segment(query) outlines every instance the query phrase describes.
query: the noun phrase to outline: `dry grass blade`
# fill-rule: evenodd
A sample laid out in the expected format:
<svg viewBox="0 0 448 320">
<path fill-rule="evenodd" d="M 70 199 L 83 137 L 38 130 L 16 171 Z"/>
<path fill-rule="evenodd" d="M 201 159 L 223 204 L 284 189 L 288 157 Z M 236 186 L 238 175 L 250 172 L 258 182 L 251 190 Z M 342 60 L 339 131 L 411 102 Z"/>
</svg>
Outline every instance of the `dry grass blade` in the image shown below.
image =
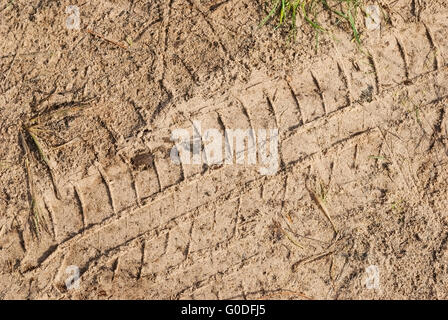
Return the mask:
<svg viewBox="0 0 448 320">
<path fill-rule="evenodd" d="M 280 290 L 277 292 L 273 293 L 269 295 L 263 296 L 257 299 L 258 300 L 265 300 L 270 299 L 276 297 L 287 297 L 296 296 L 304 298 L 308 300 L 314 300 L 314 298 L 308 296 L 300 292 L 297 292 L 289 290 Z"/>
<path fill-rule="evenodd" d="M 305 264 L 306 264 L 319 260 L 328 256 L 334 253 L 334 249 L 330 249 L 323 252 L 300 260 L 292 265 L 292 271 L 295 272 L 296 272 L 299 266 Z"/>
<path fill-rule="evenodd" d="M 281 227 L 280 223 L 276 222 L 274 222 L 274 224 L 275 228 L 279 231 L 294 245 L 300 248 L 300 249 L 304 249 L 304 247 L 299 243 Z"/>
<path fill-rule="evenodd" d="M 291 242 L 296 246 L 302 249 L 304 249 L 304 247 L 292 238 L 286 231 L 282 229 L 282 230 L 284 234 L 288 239 Z"/>
<path fill-rule="evenodd" d="M 343 237 L 342 238 L 340 234 L 338 234 L 337 238 L 327 247 L 321 251 L 321 252 L 314 255 L 309 256 L 298 261 L 292 265 L 292 272 L 296 272 L 299 266 L 313 262 L 325 258 L 334 254 L 338 252 L 344 248 L 346 246 L 347 242 L 347 238 Z"/>
<path fill-rule="evenodd" d="M 327 208 L 322 198 L 320 197 L 313 191 L 307 187 L 307 189 L 311 196 L 314 201 L 315 201 L 319 208 L 324 214 L 330 223 L 336 235 L 338 232 L 338 231 L 332 219 L 328 209 Z"/>
<path fill-rule="evenodd" d="M 34 131 L 32 127 L 31 127 L 26 130 L 32 139 L 36 147 L 41 158 L 47 166 L 49 166 L 47 157 L 46 156 L 43 150 L 43 149 L 42 145 Z"/>
<path fill-rule="evenodd" d="M 44 150 L 44 145 L 41 141 L 37 134 L 38 128 L 34 127 L 28 127 L 27 131 L 31 138 L 38 151 L 39 154 L 42 160 L 47 167 L 49 171 L 56 196 L 59 200 L 61 198 L 60 194 L 59 189 L 55 181 L 53 165 L 47 156 L 45 151 Z"/>
<path fill-rule="evenodd" d="M 97 33 L 92 30 L 88 29 L 86 29 L 86 32 L 103 40 L 121 48 L 125 50 L 129 50 L 129 48 L 121 43 L 111 40 Z"/>
<path fill-rule="evenodd" d="M 20 133 L 20 137 L 21 143 L 25 152 L 25 165 L 28 179 L 29 189 L 30 202 L 31 214 L 30 219 L 32 223 L 32 231 L 34 235 L 38 238 L 40 238 L 41 230 L 41 218 L 40 211 L 36 196 L 34 184 L 34 180 L 31 169 L 30 164 L 30 150 L 22 133 Z M 45 227 L 42 228 L 46 229 Z"/>
<path fill-rule="evenodd" d="M 57 121 L 76 114 L 92 107 L 90 106 L 84 106 L 90 104 L 88 103 L 96 98 L 91 99 L 83 102 L 78 106 L 72 106 L 59 109 L 51 111 L 42 115 L 37 116 L 33 118 L 29 121 L 29 124 L 32 128 L 33 126 L 38 130 L 43 130 L 36 127 L 35 126 L 41 123 L 44 123 L 50 121 Z"/>
</svg>

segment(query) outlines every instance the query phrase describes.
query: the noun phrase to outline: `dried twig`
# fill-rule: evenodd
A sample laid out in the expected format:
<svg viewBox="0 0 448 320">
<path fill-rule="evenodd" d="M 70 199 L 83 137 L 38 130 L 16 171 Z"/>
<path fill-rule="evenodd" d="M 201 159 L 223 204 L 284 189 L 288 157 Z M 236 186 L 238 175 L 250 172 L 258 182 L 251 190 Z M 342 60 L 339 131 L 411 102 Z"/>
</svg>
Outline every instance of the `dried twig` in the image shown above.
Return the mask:
<svg viewBox="0 0 448 320">
<path fill-rule="evenodd" d="M 86 32 L 103 40 L 121 48 L 125 50 L 129 50 L 129 48 L 121 43 L 111 40 L 97 33 L 90 29 L 86 29 Z"/>
</svg>

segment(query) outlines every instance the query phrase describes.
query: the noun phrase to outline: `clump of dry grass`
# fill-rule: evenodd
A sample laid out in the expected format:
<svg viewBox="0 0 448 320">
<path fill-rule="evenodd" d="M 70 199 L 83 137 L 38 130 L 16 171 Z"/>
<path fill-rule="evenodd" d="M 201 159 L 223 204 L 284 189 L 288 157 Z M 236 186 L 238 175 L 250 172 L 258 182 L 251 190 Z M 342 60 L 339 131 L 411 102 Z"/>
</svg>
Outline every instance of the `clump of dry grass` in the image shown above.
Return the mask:
<svg viewBox="0 0 448 320">
<path fill-rule="evenodd" d="M 30 220 L 33 234 L 39 239 L 43 230 L 49 233 L 46 220 L 42 214 L 41 201 L 39 195 L 36 191 L 34 174 L 31 165 L 33 157 L 31 152 L 36 152 L 39 160 L 45 165 L 48 170 L 57 199 L 61 198 L 54 174 L 55 170 L 55 165 L 48 154 L 52 148 L 45 141 L 44 137 L 46 133 L 52 133 L 52 130 L 46 128 L 45 124 L 61 120 L 65 118 L 76 114 L 87 109 L 84 105 L 92 100 L 87 100 L 86 102 L 73 106 L 57 108 L 53 110 L 39 115 L 31 119 L 23 125 L 23 129 L 20 133 L 20 141 L 25 154 L 25 167 L 28 180 L 28 184 L 30 207 Z"/>
</svg>

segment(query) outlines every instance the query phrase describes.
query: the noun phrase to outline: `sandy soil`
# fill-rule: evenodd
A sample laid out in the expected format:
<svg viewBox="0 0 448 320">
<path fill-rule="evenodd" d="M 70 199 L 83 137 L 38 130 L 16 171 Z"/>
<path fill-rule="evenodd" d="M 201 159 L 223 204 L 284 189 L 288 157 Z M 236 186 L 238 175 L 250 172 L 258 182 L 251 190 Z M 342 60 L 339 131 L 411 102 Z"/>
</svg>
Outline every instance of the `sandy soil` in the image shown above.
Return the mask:
<svg viewBox="0 0 448 320">
<path fill-rule="evenodd" d="M 364 53 L 358 51 L 346 26 L 333 26 L 330 33 L 321 36 L 319 50 L 315 52 L 313 31 L 305 24 L 294 43 L 286 41 L 288 29 L 256 28 L 266 11 L 262 0 L 70 1 L 15 1 L 0 4 L 0 299 L 109 299 L 116 298 L 149 299 L 253 299 L 257 298 L 324 299 L 448 299 L 448 118 L 446 111 L 448 92 L 448 11 L 445 0 L 381 1 L 391 23 L 383 23 L 380 31 L 363 31 Z M 203 128 L 278 128 L 280 167 L 276 175 L 262 176 L 255 165 L 175 165 L 170 158 L 172 130 L 191 127 L 192 120 L 201 121 Z M 78 5 L 81 13 L 81 31 L 66 29 L 66 5 Z M 80 269 L 79 288 L 66 289 L 69 265 Z M 39 151 L 28 129 L 31 124 L 40 147 Z M 322 13 L 329 26 L 337 19 Z"/>
</svg>

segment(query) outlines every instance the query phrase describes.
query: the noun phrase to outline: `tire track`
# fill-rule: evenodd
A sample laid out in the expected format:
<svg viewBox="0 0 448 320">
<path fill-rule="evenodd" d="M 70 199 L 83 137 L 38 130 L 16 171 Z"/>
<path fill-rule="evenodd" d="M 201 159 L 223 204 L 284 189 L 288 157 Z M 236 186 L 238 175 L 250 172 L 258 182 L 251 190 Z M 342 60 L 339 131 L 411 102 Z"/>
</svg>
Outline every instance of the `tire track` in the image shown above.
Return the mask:
<svg viewBox="0 0 448 320">
<path fill-rule="evenodd" d="M 388 114 L 384 110 L 388 108 L 382 102 L 380 107 L 377 102 L 372 102 L 367 107 L 359 105 L 354 109 L 350 111 L 361 115 L 364 111 L 371 117 L 370 122 L 364 122 L 360 121 L 356 124 L 342 126 L 347 129 L 347 133 L 354 132 L 343 138 L 337 139 L 333 142 L 324 145 L 316 143 L 312 141 L 313 136 L 317 135 L 324 136 L 328 128 L 319 128 L 327 122 L 327 126 L 344 118 L 346 111 L 335 113 L 332 117 L 308 125 L 299 129 L 284 142 L 281 149 L 284 153 L 289 148 L 295 148 L 298 144 L 304 149 L 308 150 L 308 154 L 301 154 L 301 152 L 286 152 L 289 154 L 300 155 L 285 160 L 286 165 L 299 163 L 324 150 L 324 151 L 353 139 L 360 135 L 367 134 L 381 122 L 394 121 L 402 114 L 398 113 L 396 117 L 388 117 L 387 120 L 379 118 L 375 119 L 374 114 Z M 190 211 L 208 202 L 213 201 L 219 192 L 212 195 L 202 196 L 200 200 L 197 196 L 207 194 L 200 191 L 208 186 L 212 190 L 222 170 L 217 169 L 213 173 L 218 172 L 216 176 L 212 175 L 195 177 L 195 181 L 184 181 L 181 185 L 168 188 L 170 190 L 160 193 L 149 206 L 149 212 L 154 212 L 159 211 L 151 207 L 156 203 L 163 202 L 172 206 L 174 199 L 173 194 L 177 195 L 175 203 L 189 203 L 190 207 Z M 90 210 L 92 213 L 92 217 L 87 213 L 87 223 L 90 227 L 87 233 L 101 232 L 106 229 L 108 224 L 113 224 L 116 220 L 112 219 L 113 211 L 112 206 L 105 210 L 102 210 L 92 205 L 95 210 Z M 101 199 L 108 198 L 106 187 L 100 188 L 97 182 L 101 181 L 100 174 L 83 179 L 78 185 L 80 189 L 84 189 L 89 191 L 80 191 L 81 194 L 88 194 L 91 201 L 94 198 Z M 441 99 L 434 95 L 435 91 L 430 92 L 425 92 L 427 96 L 420 99 L 420 103 L 432 103 Z M 83 236 L 78 235 L 62 243 L 64 248 L 69 247 L 73 242 L 77 242 L 81 240 Z M 238 181 L 238 176 L 241 172 L 231 172 L 234 181 Z M 310 148 L 303 144 L 308 140 L 314 147 Z M 100 195 L 96 196 L 91 190 L 95 190 Z M 416 83 L 414 87 L 420 87 L 422 83 Z M 229 175 L 224 175 L 227 179 L 233 179 Z M 178 190 L 180 186 L 183 186 L 183 191 Z M 353 125 L 358 125 L 357 131 Z M 98 200 L 99 204 L 105 201 Z M 223 188 L 222 193 L 225 193 L 225 188 Z M 428 83 L 432 83 L 431 77 Z M 119 184 L 118 180 L 113 184 Z M 99 217 L 93 217 L 101 213 Z M 230 113 L 235 115 L 236 111 Z M 167 197 L 171 200 L 165 201 Z M 147 203 L 143 208 L 148 207 Z M 160 221 L 167 221 L 165 218 Z M 206 183 L 207 179 L 211 183 Z M 248 172 L 251 170 L 242 170 Z M 116 234 L 112 232 L 108 234 Z M 303 143 L 296 143 L 300 141 Z"/>
<path fill-rule="evenodd" d="M 408 40 L 399 41 L 396 36 L 388 35 L 384 48 L 373 50 L 374 70 L 390 70 L 386 73 L 374 74 L 365 83 L 377 82 L 380 94 L 372 96 L 372 101 L 367 102 L 362 99 L 362 92 L 352 93 L 350 87 L 365 87 L 354 83 L 357 78 L 351 73 L 351 81 L 340 65 L 353 65 L 347 60 L 342 63 L 327 59 L 329 73 L 337 75 L 332 83 L 324 83 L 325 76 L 317 75 L 307 70 L 287 81 L 265 78 L 263 84 L 252 87 L 253 99 L 247 93 L 247 89 L 236 89 L 236 100 L 242 101 L 243 111 L 230 98 L 226 108 L 208 110 L 207 117 L 218 110 L 219 117 L 207 122 L 216 124 L 216 128 L 240 128 L 255 129 L 259 126 L 280 126 L 282 131 L 281 137 L 282 171 L 293 166 L 303 168 L 317 155 L 369 136 L 378 126 L 396 122 L 403 118 L 405 111 L 396 108 L 401 102 L 398 95 L 417 92 L 420 106 L 433 104 L 448 96 L 448 74 L 446 66 L 439 63 L 439 56 L 435 51 L 441 46 L 433 41 L 439 34 L 440 27 L 433 33 L 426 27 L 417 29 L 425 34 L 427 46 L 435 56 L 429 66 L 418 62 L 408 61 L 411 50 Z M 32 270 L 27 274 L 35 274 L 63 256 L 65 261 L 60 269 L 58 279 L 62 276 L 65 265 L 79 264 L 85 272 L 92 262 L 118 248 L 124 248 L 149 233 L 163 230 L 164 225 L 202 208 L 219 198 L 225 201 L 231 193 L 238 194 L 249 185 L 258 183 L 261 178 L 255 172 L 255 168 L 240 168 L 236 171 L 223 166 L 209 171 L 186 175 L 182 169 L 172 164 L 165 150 L 154 151 L 153 167 L 135 173 L 136 178 L 134 183 L 128 166 L 123 163 L 107 167 L 75 183 L 76 187 L 60 203 L 47 192 L 49 204 L 55 220 L 55 234 L 59 240 L 57 247 Z M 289 97 L 284 99 L 288 104 L 282 112 L 274 98 L 279 90 Z M 68 206 L 70 211 L 79 213 L 73 221 L 61 220 Z M 194 254 L 197 243 L 188 244 L 189 255 Z M 236 181 L 234 186 L 223 186 L 222 181 Z M 322 111 L 312 110 L 319 105 L 324 106 Z M 328 136 L 327 132 L 338 132 L 338 136 Z M 293 122 L 288 122 L 291 114 L 295 114 Z M 442 46 L 440 50 L 444 53 L 447 49 Z M 421 87 L 428 88 L 423 92 L 419 91 Z M 198 227 L 191 223 L 191 230 Z M 437 89 L 433 83 L 437 77 Z M 329 130 L 338 126 L 339 130 Z M 286 130 L 281 126 L 287 123 Z M 148 191 L 148 178 L 151 186 Z M 245 102 L 250 99 L 256 103 Z M 144 220 L 148 225 L 141 225 Z"/>
<path fill-rule="evenodd" d="M 233 172 L 236 188 L 216 190 L 214 194 L 206 194 L 205 190 L 213 190 L 214 186 L 221 186 L 220 179 L 228 179 L 229 175 L 222 176 L 224 169 L 216 169 L 194 181 L 186 181 L 164 192 L 150 203 L 144 204 L 142 208 L 135 208 L 129 213 L 124 213 L 118 218 L 109 218 L 85 231 L 84 235 L 79 235 L 67 241 L 54 250 L 46 260 L 41 261 L 40 269 L 46 266 L 59 255 L 65 256 L 66 265 L 77 263 L 81 266 L 86 266 L 102 252 L 109 252 L 114 249 L 127 244 L 137 239 L 147 232 L 153 232 L 173 220 L 186 215 L 200 207 L 206 205 L 220 197 L 226 198 L 228 192 L 239 193 L 241 189 L 238 185 L 250 183 L 264 178 L 254 178 L 250 171 L 243 168 L 237 172 Z M 340 139 L 335 139 L 315 149 L 308 149 L 309 153 L 303 157 L 288 159 L 286 163 L 287 167 L 298 165 L 303 168 L 308 164 L 314 156 L 322 152 L 327 153 L 331 150 L 354 140 L 370 135 L 373 129 L 380 123 L 387 123 L 387 121 L 377 121 L 373 120 L 365 131 L 360 131 Z M 191 205 L 188 211 L 178 205 L 184 203 L 181 198 L 189 195 L 194 197 L 186 199 Z M 303 133 L 291 137 L 301 137 L 291 140 L 293 145 L 301 144 L 296 141 L 304 141 Z M 98 176 L 95 181 L 89 178 L 78 185 L 82 186 L 87 181 L 93 182 L 96 186 L 96 181 L 100 181 Z M 371 110 L 379 110 L 378 103 L 371 103 Z M 429 104 L 438 99 L 429 96 L 425 98 Z M 327 131 L 328 129 L 316 127 L 315 132 Z M 115 238 L 111 243 L 111 239 L 100 239 L 107 236 Z M 140 224 L 149 220 L 148 226 Z M 97 248 L 88 254 L 90 248 Z M 392 117 L 389 122 L 396 121 Z M 335 121 L 341 118 L 335 117 Z"/>
</svg>

